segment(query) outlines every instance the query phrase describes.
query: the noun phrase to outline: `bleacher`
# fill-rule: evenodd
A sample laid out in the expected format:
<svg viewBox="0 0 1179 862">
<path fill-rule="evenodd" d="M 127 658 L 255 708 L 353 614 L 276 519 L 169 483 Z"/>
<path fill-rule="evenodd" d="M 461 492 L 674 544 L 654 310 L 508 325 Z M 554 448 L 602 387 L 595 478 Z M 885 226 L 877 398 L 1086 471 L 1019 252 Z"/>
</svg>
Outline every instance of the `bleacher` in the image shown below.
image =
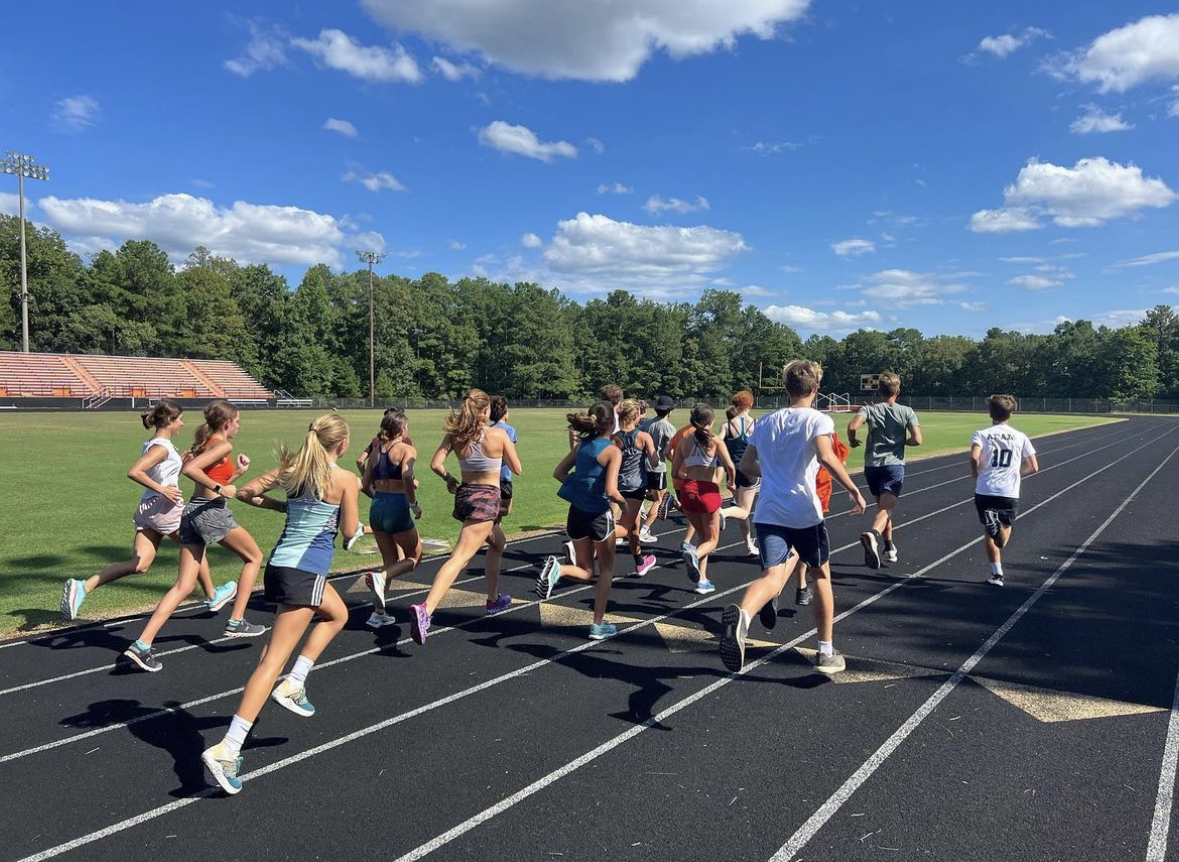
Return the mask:
<svg viewBox="0 0 1179 862">
<path fill-rule="evenodd" d="M 66 354 L 43 354 L 0 351 L 0 396 L 40 398 L 83 398 L 89 407 L 112 398 L 139 398 L 152 399 L 165 397 L 195 399 L 223 398 L 246 405 L 264 406 L 275 396 L 234 363 L 223 361 Z"/>
</svg>

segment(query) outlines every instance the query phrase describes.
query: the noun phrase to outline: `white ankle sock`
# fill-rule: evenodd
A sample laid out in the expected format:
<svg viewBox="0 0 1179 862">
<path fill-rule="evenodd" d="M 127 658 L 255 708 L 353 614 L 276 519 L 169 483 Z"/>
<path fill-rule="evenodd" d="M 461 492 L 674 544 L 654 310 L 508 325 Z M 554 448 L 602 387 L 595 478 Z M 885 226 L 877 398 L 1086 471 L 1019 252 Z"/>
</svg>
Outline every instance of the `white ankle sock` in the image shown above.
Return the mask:
<svg viewBox="0 0 1179 862">
<path fill-rule="evenodd" d="M 296 661 L 292 669 L 288 675 L 288 681 L 295 687 L 301 686 L 305 681 L 307 676 L 315 663 L 301 654 Z"/>
<path fill-rule="evenodd" d="M 992 575 L 997 575 L 1002 576 L 1003 574 L 1002 563 L 991 563 L 990 566 Z"/>
<path fill-rule="evenodd" d="M 824 641 L 820 640 L 818 643 L 819 654 L 824 655 L 833 655 L 833 641 Z"/>
<path fill-rule="evenodd" d="M 252 727 L 252 722 L 246 721 L 235 714 L 231 721 L 230 726 L 223 740 L 230 757 L 237 757 Z"/>
</svg>

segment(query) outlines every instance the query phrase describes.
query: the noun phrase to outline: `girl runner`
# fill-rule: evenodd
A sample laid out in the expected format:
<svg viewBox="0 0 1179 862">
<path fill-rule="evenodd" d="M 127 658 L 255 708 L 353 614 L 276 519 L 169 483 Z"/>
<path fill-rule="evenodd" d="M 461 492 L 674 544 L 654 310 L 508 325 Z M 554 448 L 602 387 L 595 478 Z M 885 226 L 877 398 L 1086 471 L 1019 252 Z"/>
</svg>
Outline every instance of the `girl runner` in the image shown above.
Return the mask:
<svg viewBox="0 0 1179 862">
<path fill-rule="evenodd" d="M 404 410 L 393 408 L 385 412 L 381 423 L 378 444 L 370 447 L 363 475 L 363 490 L 369 495 L 375 494 L 370 511 L 370 526 L 382 556 L 382 569 L 365 573 L 365 583 L 374 594 L 374 610 L 366 624 L 374 628 L 394 624 L 395 620 L 386 610 L 388 581 L 413 571 L 420 563 L 423 547 L 414 519 L 421 519 L 421 510 L 417 502 L 414 473 L 417 450 L 407 442 L 408 422 Z"/>
<path fill-rule="evenodd" d="M 598 561 L 598 576 L 595 594 L 593 618 L 589 633 L 590 639 L 601 640 L 618 633 L 615 625 L 604 620 L 614 572 L 615 528 L 610 503 L 625 507 L 627 500 L 618 492 L 618 478 L 624 452 L 612 443 L 615 414 L 609 401 L 600 401 L 591 406 L 587 414 L 568 414 L 569 427 L 579 438 L 578 447 L 563 458 L 552 475 L 562 483 L 558 496 L 570 503 L 565 531 L 574 545 L 574 564 L 564 565 L 553 555 L 546 560 L 538 577 L 536 590 L 542 599 L 548 599 L 561 576 L 584 582 L 592 581 L 595 553 Z"/>
<path fill-rule="evenodd" d="M 617 536 L 627 538 L 635 565 L 634 576 L 642 577 L 656 564 L 656 557 L 652 554 L 643 555 L 640 540 L 641 509 L 647 494 L 648 469 L 657 466 L 661 461 L 652 438 L 648 433 L 635 429 L 642 414 L 639 401 L 628 399 L 621 402 L 618 412 L 620 431 L 613 436 L 613 443 L 623 453 L 618 478 L 618 490 L 626 501 L 622 509 L 620 522 L 616 529 Z"/>
<path fill-rule="evenodd" d="M 502 555 L 506 545 L 506 537 L 500 525 L 502 521 L 512 510 L 514 491 L 511 467 L 505 464 L 501 467 L 500 480 L 500 508 L 489 541 L 489 547 L 494 549 L 498 560 L 502 561 Z M 517 433 L 514 427 L 508 423 L 508 407 L 506 399 L 498 395 L 490 397 L 490 408 L 489 419 L 493 428 L 498 428 L 504 432 L 514 446 L 517 441 Z M 485 612 L 490 615 L 503 609 L 489 605 Z"/>
<path fill-rule="evenodd" d="M 204 408 L 205 423 L 198 428 L 191 451 L 193 456 L 182 468 L 182 474 L 196 482 L 196 491 L 183 511 L 179 528 L 181 547 L 177 582 L 163 597 L 139 637 L 122 655 L 145 671 L 156 672 L 163 668 L 152 648 L 154 638 L 179 605 L 192 590 L 209 544 L 218 543 L 237 554 L 243 561 L 234 607 L 224 633 L 226 637 L 251 637 L 263 634 L 267 628 L 246 621 L 244 615 L 261 563 L 261 553 L 252 536 L 234 520 L 225 502 L 236 493 L 235 482 L 248 468 L 250 461 L 245 455 L 239 455 L 235 464 L 231 456 L 233 446 L 230 442 L 240 429 L 239 410 L 225 400 L 215 400 Z"/>
<path fill-rule="evenodd" d="M 177 482 L 183 460 L 172 440 L 183 427 L 183 409 L 175 400 L 163 399 L 140 417 L 144 427 L 156 433 L 143 445 L 141 456 L 127 473 L 128 478 L 144 487 L 134 519 L 135 526 L 134 555 L 130 560 L 113 564 L 87 579 L 68 579 L 63 588 L 60 609 L 63 619 L 74 620 L 86 598 L 97 588 L 132 574 L 143 574 L 149 571 L 164 536 L 179 543 L 178 529 L 185 502 Z M 214 589 L 207 560 L 202 560 L 197 576 L 206 596 L 204 603 L 207 609 L 217 612 L 236 595 L 237 582 L 230 582 Z"/>
<path fill-rule="evenodd" d="M 754 400 L 751 392 L 739 391 L 732 398 L 730 407 L 726 409 L 727 420 L 722 428 L 721 436 L 735 465 L 739 463 L 746 448 L 755 423 L 750 413 Z M 756 496 L 761 484 L 761 479 L 748 477 L 738 469 L 736 476 L 736 492 L 733 505 L 722 509 L 722 518 L 738 518 L 749 556 L 759 556 L 759 550 L 752 535 L 748 518 L 752 512 Z"/>
<path fill-rule="evenodd" d="M 453 517 L 463 525 L 451 556 L 435 576 L 430 592 L 422 604 L 412 606 L 411 637 L 417 644 L 424 644 L 432 615 L 460 572 L 479 549 L 491 538 L 500 510 L 500 486 L 501 468 L 506 463 L 516 475 L 521 475 L 522 468 L 513 443 L 502 429 L 486 427 L 490 414 L 490 398 L 482 390 L 472 389 L 466 395 L 459 411 L 451 413 L 446 419 L 444 436 L 431 461 L 431 469 L 445 480 L 449 492 L 455 496 Z M 511 595 L 500 595 L 497 590 L 502 548 L 492 544 L 488 550 L 484 566 L 488 589 L 486 607 L 487 614 L 498 613 L 511 605 Z M 446 457 L 452 450 L 459 457 L 461 480 L 451 475 L 445 468 Z"/>
<path fill-rule="evenodd" d="M 714 411 L 710 405 L 700 402 L 693 407 L 690 416 L 693 433 L 681 439 L 675 449 L 672 467 L 673 475 L 683 480 L 679 504 L 700 538 L 696 547 L 682 552 L 687 573 L 696 586 L 695 592 L 702 595 L 714 592 L 716 588 L 707 577 L 707 556 L 717 547 L 721 525 L 719 488 L 714 480 L 718 469 L 723 469 L 727 477 L 727 488 L 735 494 L 735 468 L 723 440 L 712 433 Z"/>
<path fill-rule="evenodd" d="M 300 450 L 292 454 L 283 446 L 277 468 L 251 482 L 238 492 L 238 499 L 258 507 L 286 510 L 286 525 L 267 563 L 264 579 L 266 598 L 278 604 L 270 639 L 257 668 L 249 679 L 224 739 L 202 753 L 202 760 L 214 780 L 227 794 L 237 794 L 242 788 L 240 750 L 269 693 L 272 700 L 299 716 L 311 717 L 316 710 L 306 697 L 306 678 L 320 654 L 345 625 L 349 611 L 327 578 L 333 555 L 335 538 L 341 527 L 347 536 L 358 532 L 358 478 L 336 465 L 349 443 L 349 428 L 342 416 L 327 413 L 312 422 Z M 292 652 L 317 613 L 321 621 L 315 625 L 289 675 L 275 688 L 275 683 Z M 286 502 L 271 499 L 265 494 L 280 487 L 286 492 Z"/>
</svg>

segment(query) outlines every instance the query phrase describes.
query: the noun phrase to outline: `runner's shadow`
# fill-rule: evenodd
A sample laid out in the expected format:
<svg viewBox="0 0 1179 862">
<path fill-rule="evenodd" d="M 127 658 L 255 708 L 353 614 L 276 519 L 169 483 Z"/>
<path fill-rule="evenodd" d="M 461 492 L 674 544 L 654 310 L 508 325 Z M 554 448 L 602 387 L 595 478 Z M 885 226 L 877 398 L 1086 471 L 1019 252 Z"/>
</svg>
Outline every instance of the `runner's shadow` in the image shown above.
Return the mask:
<svg viewBox="0 0 1179 862">
<path fill-rule="evenodd" d="M 50 611 L 43 608 L 24 608 L 8 611 L 6 615 L 18 621 L 15 631 L 23 632 L 34 631 L 41 627 L 57 622 L 61 623 L 61 616 L 59 611 Z"/>
</svg>

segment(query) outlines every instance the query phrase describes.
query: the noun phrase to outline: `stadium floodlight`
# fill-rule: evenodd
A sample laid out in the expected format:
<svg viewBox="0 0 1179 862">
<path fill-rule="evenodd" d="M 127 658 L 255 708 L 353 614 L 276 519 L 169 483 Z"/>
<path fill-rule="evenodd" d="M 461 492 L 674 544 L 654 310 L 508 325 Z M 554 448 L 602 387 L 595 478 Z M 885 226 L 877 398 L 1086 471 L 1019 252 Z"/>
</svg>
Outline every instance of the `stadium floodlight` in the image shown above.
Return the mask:
<svg viewBox="0 0 1179 862">
<path fill-rule="evenodd" d="M 7 174 L 15 174 L 18 178 L 21 289 L 22 352 L 29 353 L 28 297 L 27 280 L 27 262 L 25 228 L 25 215 L 23 185 L 24 178 L 48 181 L 49 170 L 46 166 L 37 165 L 34 156 L 7 151 L 4 159 L 0 160 L 0 172 Z"/>
<path fill-rule="evenodd" d="M 375 365 L 374 342 L 374 300 L 373 277 L 373 266 L 385 260 L 386 254 L 381 252 L 356 250 L 356 254 L 361 263 L 367 263 L 369 276 L 369 342 L 370 376 L 370 408 L 375 406 Z"/>
</svg>

